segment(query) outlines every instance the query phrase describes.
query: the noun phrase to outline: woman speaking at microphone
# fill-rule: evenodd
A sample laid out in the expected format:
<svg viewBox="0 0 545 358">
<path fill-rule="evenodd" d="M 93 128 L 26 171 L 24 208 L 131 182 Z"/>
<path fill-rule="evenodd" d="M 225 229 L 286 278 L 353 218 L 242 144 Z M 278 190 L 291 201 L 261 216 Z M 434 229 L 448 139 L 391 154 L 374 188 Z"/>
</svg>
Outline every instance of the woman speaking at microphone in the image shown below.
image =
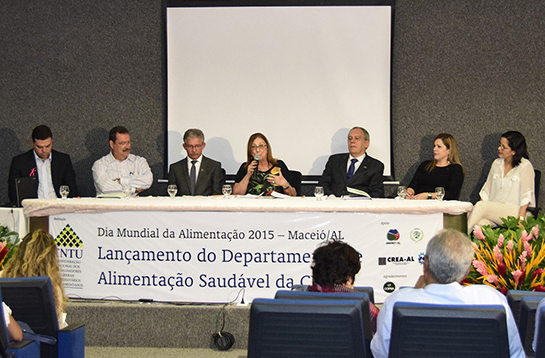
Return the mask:
<svg viewBox="0 0 545 358">
<path fill-rule="evenodd" d="M 247 148 L 247 161 L 241 165 L 236 175 L 233 194 L 238 195 L 250 194 L 259 195 L 266 195 L 272 191 L 276 191 L 282 193 L 292 196 L 298 195 L 295 188 L 291 186 L 289 179 L 289 170 L 283 161 L 273 158 L 272 153 L 272 149 L 266 137 L 260 133 L 254 133 L 249 137 Z"/>
</svg>

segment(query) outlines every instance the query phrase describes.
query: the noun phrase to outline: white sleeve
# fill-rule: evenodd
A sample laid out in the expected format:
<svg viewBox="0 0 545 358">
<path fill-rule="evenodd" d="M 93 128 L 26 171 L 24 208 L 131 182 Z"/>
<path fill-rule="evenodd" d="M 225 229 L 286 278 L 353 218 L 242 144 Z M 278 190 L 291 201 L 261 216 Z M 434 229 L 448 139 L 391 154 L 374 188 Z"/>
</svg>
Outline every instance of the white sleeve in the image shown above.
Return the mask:
<svg viewBox="0 0 545 358">
<path fill-rule="evenodd" d="M 148 189 L 152 184 L 153 180 L 153 176 L 150 168 L 148 164 L 146 159 L 142 157 L 137 157 L 135 164 L 135 173 L 132 174 L 131 180 L 131 184 L 132 188 L 139 189 Z"/>
<path fill-rule="evenodd" d="M 521 169 L 520 174 L 520 202 L 519 206 L 523 206 L 528 204 L 531 206 L 535 206 L 535 172 L 533 166 L 528 160 Z"/>
<path fill-rule="evenodd" d="M 112 176 L 113 171 L 108 170 L 108 164 L 106 160 L 99 159 L 93 164 L 92 169 L 93 179 L 96 189 L 97 195 L 105 193 L 114 192 L 122 192 L 122 185 L 114 180 Z"/>
</svg>

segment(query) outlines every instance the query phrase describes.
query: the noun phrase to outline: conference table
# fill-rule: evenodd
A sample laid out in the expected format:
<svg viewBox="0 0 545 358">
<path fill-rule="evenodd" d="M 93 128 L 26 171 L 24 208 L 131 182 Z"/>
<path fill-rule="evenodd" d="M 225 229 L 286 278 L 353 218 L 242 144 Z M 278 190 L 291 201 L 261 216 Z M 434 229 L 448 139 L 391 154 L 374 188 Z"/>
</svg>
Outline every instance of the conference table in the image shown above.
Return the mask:
<svg viewBox="0 0 545 358">
<path fill-rule="evenodd" d="M 320 201 L 315 198 L 228 197 L 152 197 L 120 198 L 28 199 L 23 201 L 25 215 L 30 218 L 31 229 L 42 227 L 49 230 L 57 242 L 66 294 L 74 298 L 213 303 L 248 302 L 257 297 L 273 297 L 276 290 L 289 289 L 292 285 L 311 284 L 312 253 L 317 246 L 329 240 L 344 240 L 360 252 L 362 268 L 356 279 L 356 286 L 373 286 L 376 302 L 382 302 L 390 293 L 403 286 L 412 286 L 421 273 L 426 244 L 433 235 L 444 227 L 453 227 L 464 231 L 467 225 L 466 214 L 472 210 L 472 203 L 456 201 L 376 199 L 359 200 L 330 197 Z"/>
</svg>

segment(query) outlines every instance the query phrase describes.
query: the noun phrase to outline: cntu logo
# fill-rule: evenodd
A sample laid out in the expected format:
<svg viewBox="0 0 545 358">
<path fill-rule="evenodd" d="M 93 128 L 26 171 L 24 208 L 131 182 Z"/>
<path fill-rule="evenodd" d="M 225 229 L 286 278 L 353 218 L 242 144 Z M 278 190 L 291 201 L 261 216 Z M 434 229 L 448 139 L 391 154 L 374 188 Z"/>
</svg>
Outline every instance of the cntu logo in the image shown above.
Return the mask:
<svg viewBox="0 0 545 358">
<path fill-rule="evenodd" d="M 61 258 L 76 259 L 81 259 L 83 255 L 83 250 L 81 250 L 83 246 L 83 242 L 82 241 L 71 227 L 67 224 L 64 228 L 59 234 L 56 238 L 55 241 L 60 250 L 59 254 Z"/>
</svg>

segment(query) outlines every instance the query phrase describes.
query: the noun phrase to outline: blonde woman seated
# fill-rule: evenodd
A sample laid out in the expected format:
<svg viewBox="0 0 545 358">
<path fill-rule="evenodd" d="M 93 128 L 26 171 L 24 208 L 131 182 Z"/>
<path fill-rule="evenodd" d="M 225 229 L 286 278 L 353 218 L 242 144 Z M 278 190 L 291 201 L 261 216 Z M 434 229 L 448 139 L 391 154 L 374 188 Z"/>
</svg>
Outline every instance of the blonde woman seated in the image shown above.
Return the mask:
<svg viewBox="0 0 545 358">
<path fill-rule="evenodd" d="M 407 199 L 435 199 L 435 187 L 444 187 L 445 191 L 444 200 L 458 200 L 464 179 L 464 170 L 460 162 L 458 152 L 457 143 L 453 136 L 447 133 L 439 133 L 434 140 L 433 155 L 435 159 L 421 163 L 407 189 Z"/>
<path fill-rule="evenodd" d="M 498 149 L 498 158 L 493 162 L 486 181 L 479 194 L 481 199 L 474 207 L 468 219 L 468 232 L 472 231 L 475 225 L 489 225 L 493 227 L 503 224 L 501 219 L 510 216 L 519 217 L 520 220 L 524 220 L 529 206 L 535 206 L 534 169 L 530 162 L 525 138 L 520 132 L 510 131 L 502 134 Z"/>
<path fill-rule="evenodd" d="M 1 277 L 10 278 L 48 276 L 51 280 L 54 299 L 60 329 L 67 326 L 65 320 L 66 316 L 65 309 L 65 298 L 60 271 L 57 250 L 57 246 L 52 236 L 41 229 L 39 229 L 31 233 L 27 234 L 23 239 L 14 255 L 0 274 Z"/>
<path fill-rule="evenodd" d="M 298 195 L 295 188 L 290 183 L 289 171 L 285 163 L 281 160 L 274 158 L 272 154 L 272 148 L 267 138 L 262 133 L 255 133 L 250 136 L 247 146 L 247 161 L 241 165 L 236 175 L 233 194 L 238 195 L 250 194 L 259 195 L 263 194 L 268 195 L 272 191 L 280 192 L 287 195 L 294 196 Z"/>
</svg>

